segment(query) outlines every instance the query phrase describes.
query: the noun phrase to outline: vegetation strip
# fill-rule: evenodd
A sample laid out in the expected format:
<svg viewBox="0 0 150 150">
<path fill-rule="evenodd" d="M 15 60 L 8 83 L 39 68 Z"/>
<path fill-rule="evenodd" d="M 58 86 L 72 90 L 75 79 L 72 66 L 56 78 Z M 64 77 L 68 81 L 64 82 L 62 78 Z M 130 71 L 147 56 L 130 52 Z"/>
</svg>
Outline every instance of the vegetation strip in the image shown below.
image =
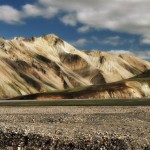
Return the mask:
<svg viewBox="0 0 150 150">
<path fill-rule="evenodd" d="M 101 99 L 97 100 L 56 100 L 44 101 L 28 100 L 1 100 L 0 102 L 0 106 L 150 106 L 150 99 L 116 99 L 118 100 L 114 99 L 100 100 Z"/>
</svg>

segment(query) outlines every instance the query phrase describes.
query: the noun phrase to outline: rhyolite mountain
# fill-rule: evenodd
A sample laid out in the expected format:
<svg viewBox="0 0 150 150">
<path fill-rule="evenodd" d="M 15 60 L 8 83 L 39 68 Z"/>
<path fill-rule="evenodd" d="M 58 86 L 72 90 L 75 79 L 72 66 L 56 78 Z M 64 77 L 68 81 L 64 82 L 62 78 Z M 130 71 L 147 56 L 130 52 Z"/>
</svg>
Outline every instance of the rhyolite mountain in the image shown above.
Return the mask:
<svg viewBox="0 0 150 150">
<path fill-rule="evenodd" d="M 125 98 L 134 97 L 144 97 L 149 95 L 149 81 L 141 79 L 142 73 L 150 69 L 150 62 L 145 61 L 138 58 L 133 55 L 128 53 L 124 54 L 114 54 L 110 52 L 106 52 L 98 50 L 93 51 L 79 50 L 74 47 L 66 42 L 55 35 L 50 34 L 38 38 L 34 37 L 30 39 L 26 39 L 22 37 L 17 37 L 10 40 L 7 40 L 3 38 L 0 38 L 0 98 L 10 98 L 19 96 L 26 95 L 41 93 L 53 93 L 53 91 L 58 91 L 62 90 L 69 89 L 73 91 L 77 91 L 79 93 L 70 93 L 65 97 L 58 94 L 49 94 L 52 95 L 48 98 L 114 98 L 127 97 Z M 138 81 L 134 79 L 139 76 Z M 89 90 L 83 92 L 84 89 Z"/>
</svg>

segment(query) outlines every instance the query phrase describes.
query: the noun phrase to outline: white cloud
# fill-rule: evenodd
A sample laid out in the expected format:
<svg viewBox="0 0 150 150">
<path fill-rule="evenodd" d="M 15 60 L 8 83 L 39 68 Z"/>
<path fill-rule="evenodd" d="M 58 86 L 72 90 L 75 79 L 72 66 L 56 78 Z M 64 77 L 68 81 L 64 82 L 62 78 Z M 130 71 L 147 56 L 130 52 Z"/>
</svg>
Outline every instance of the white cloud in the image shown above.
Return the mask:
<svg viewBox="0 0 150 150">
<path fill-rule="evenodd" d="M 78 47 L 82 47 L 86 45 L 86 44 L 90 44 L 103 45 L 101 44 L 106 45 L 110 45 L 115 47 L 116 46 L 128 44 L 130 43 L 130 44 L 134 42 L 133 40 L 128 39 L 124 39 L 119 36 L 112 36 L 101 39 L 95 36 L 93 36 L 87 39 L 88 38 L 81 38 L 75 41 L 70 41 L 71 44 Z M 117 52 L 115 49 L 114 52 Z M 120 50 L 120 52 L 124 52 L 122 51 Z"/>
<path fill-rule="evenodd" d="M 20 12 L 14 8 L 10 6 L 6 5 L 1 5 L 0 8 L 0 21 L 2 21 L 10 24 L 21 23 L 22 23 L 21 18 Z"/>
<path fill-rule="evenodd" d="M 101 39 L 100 39 L 97 37 L 93 36 L 92 38 L 91 36 L 91 40 L 96 43 L 99 44 L 109 45 L 114 46 L 122 45 L 126 44 L 130 44 L 134 42 L 134 40 L 124 39 L 119 36 L 112 36 Z"/>
<path fill-rule="evenodd" d="M 88 26 L 83 26 L 79 28 L 76 30 L 80 33 L 84 33 L 89 31 L 90 29 L 90 27 Z"/>
<path fill-rule="evenodd" d="M 50 6 L 46 7 L 36 4 L 30 5 L 32 4 L 27 4 L 23 6 L 22 10 L 23 16 L 24 18 L 31 17 L 38 17 L 40 16 L 44 18 L 51 18 L 57 14 L 58 13 L 58 9 L 57 9 L 54 7 Z"/>
<path fill-rule="evenodd" d="M 150 35 L 145 35 L 147 36 L 143 36 L 142 40 L 141 38 L 141 43 L 144 44 L 150 44 Z"/>
<path fill-rule="evenodd" d="M 68 14 L 70 15 L 63 16 L 60 20 L 66 25 L 76 26 L 77 23 L 75 18 L 77 17 L 73 14 Z"/>
<path fill-rule="evenodd" d="M 108 37 L 106 38 L 102 41 L 99 42 L 106 45 L 118 46 L 116 45 L 121 45 L 121 38 L 119 36 L 116 36 L 112 37 Z"/>
<path fill-rule="evenodd" d="M 32 17 L 30 16 L 35 17 L 42 15 L 42 9 L 39 7 L 35 5 L 27 4 L 23 6 L 23 8 L 24 16 L 27 17 L 27 16 L 30 17 L 28 16 Z"/>
<path fill-rule="evenodd" d="M 85 46 L 88 42 L 88 40 L 84 38 L 80 38 L 82 39 L 79 39 L 76 41 L 71 42 L 72 45 L 79 47 Z"/>
</svg>

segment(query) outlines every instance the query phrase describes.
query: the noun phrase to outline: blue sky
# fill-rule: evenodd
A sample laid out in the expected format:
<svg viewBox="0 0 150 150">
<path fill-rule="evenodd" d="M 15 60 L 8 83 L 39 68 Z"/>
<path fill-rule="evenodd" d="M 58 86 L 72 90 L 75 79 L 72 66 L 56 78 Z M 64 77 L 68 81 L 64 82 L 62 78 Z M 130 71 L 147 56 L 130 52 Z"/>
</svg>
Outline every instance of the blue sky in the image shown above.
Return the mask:
<svg viewBox="0 0 150 150">
<path fill-rule="evenodd" d="M 126 51 L 130 51 L 140 57 L 144 59 L 150 59 L 150 0 L 125 0 L 127 1 L 119 0 L 0 0 L 0 36 L 5 38 L 10 39 L 17 36 L 23 36 L 29 38 L 33 36 L 39 36 L 51 33 L 55 34 L 80 49 L 84 49 L 91 50 L 95 49 L 104 50 L 114 50 L 120 52 Z"/>
</svg>

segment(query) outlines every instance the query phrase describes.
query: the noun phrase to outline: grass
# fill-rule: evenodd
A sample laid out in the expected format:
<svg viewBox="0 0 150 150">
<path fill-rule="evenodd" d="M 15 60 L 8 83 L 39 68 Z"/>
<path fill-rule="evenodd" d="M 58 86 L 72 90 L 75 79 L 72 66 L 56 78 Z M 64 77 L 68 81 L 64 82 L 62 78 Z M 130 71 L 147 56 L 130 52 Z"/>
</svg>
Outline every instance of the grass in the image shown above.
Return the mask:
<svg viewBox="0 0 150 150">
<path fill-rule="evenodd" d="M 53 100 L 45 101 L 27 100 L 1 100 L 0 102 L 0 106 L 150 106 L 150 98 L 148 99 L 115 99 L 99 100 L 101 99 L 93 100 Z"/>
</svg>

